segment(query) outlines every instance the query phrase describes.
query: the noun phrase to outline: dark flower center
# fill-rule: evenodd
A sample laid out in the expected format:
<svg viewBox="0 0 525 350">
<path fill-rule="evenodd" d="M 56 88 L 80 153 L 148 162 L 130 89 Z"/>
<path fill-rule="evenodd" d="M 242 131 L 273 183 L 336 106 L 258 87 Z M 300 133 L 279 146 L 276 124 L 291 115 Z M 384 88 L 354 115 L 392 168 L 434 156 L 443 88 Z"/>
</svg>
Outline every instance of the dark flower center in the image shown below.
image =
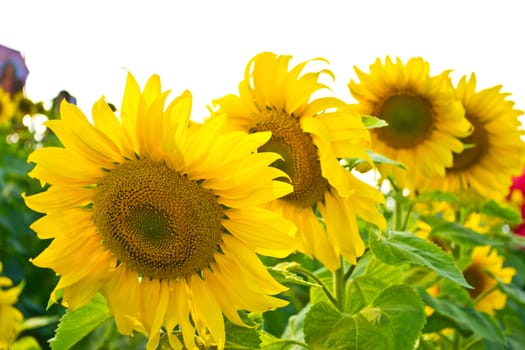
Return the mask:
<svg viewBox="0 0 525 350">
<path fill-rule="evenodd" d="M 96 187 L 93 205 L 94 221 L 103 243 L 119 260 L 131 269 L 151 278 L 167 278 L 186 277 L 207 267 L 212 262 L 221 242 L 223 228 L 221 222 L 225 211 L 210 191 L 199 186 L 197 182 L 191 180 L 170 168 L 164 163 L 141 159 L 121 164 L 98 182 Z"/>
<path fill-rule="evenodd" d="M 374 112 L 375 116 L 384 120 L 388 123 L 388 126 L 374 130 L 380 139 L 391 147 L 396 148 L 412 148 L 428 139 L 433 129 L 433 111 L 432 106 L 428 100 L 418 95 L 409 94 L 405 93 L 391 96 L 384 101 Z"/>
<path fill-rule="evenodd" d="M 311 207 L 323 199 L 324 194 L 329 188 L 328 182 L 322 175 L 320 162 L 317 148 L 313 142 L 311 136 L 303 131 L 298 120 L 294 117 L 274 109 L 267 109 L 261 117 L 260 122 L 250 129 L 250 132 L 264 131 L 272 131 L 272 138 L 258 150 L 261 151 L 269 151 L 279 153 L 283 159 L 276 161 L 271 165 L 282 170 L 289 176 L 290 180 L 284 178 L 280 180 L 289 182 L 293 187 L 293 192 L 281 198 L 281 199 L 301 208 Z"/>
</svg>

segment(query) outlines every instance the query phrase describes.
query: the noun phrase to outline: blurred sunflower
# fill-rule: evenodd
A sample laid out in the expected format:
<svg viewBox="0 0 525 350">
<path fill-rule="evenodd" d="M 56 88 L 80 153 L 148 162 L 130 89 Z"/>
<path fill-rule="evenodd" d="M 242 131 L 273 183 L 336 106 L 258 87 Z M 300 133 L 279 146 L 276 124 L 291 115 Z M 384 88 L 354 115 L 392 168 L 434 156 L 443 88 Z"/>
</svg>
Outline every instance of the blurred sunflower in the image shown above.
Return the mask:
<svg viewBox="0 0 525 350">
<path fill-rule="evenodd" d="M 357 99 L 360 113 L 377 117 L 388 123 L 387 127 L 372 129 L 372 150 L 405 164 L 407 170 L 391 165 L 380 165 L 379 169 L 383 178 L 391 176 L 399 187 L 417 188 L 420 180 L 426 177 L 445 174 L 445 167 L 452 165 L 453 152 L 458 153 L 464 149 L 459 138 L 468 136 L 471 131 L 471 124 L 465 119 L 464 110 L 456 96 L 447 71 L 437 76 L 429 77 L 430 68 L 428 63 L 420 58 L 412 58 L 405 64 L 398 58 L 395 63 L 387 56 L 384 64 L 378 59 L 370 67 L 370 75 L 354 67 L 360 82 L 350 81 L 348 86 L 353 97 Z"/>
<path fill-rule="evenodd" d="M 514 109 L 514 102 L 507 100 L 508 94 L 500 92 L 501 86 L 497 86 L 476 92 L 476 78 L 473 73 L 468 80 L 465 75 L 460 81 L 456 89 L 458 97 L 461 101 L 466 111 L 466 117 L 474 127 L 473 133 L 461 141 L 468 146 L 460 154 L 454 154 L 453 164 L 447 167 L 445 176 L 435 177 L 429 180 L 429 187 L 455 193 L 471 190 L 485 198 L 497 200 L 502 200 L 508 195 L 508 190 L 512 183 L 512 177 L 520 175 L 525 161 L 525 144 L 520 137 L 524 134 L 518 117 L 524 112 Z"/>
<path fill-rule="evenodd" d="M 18 309 L 13 306 L 18 301 L 18 297 L 22 290 L 22 284 L 12 288 L 13 282 L 8 277 L 0 276 L 0 349 L 9 349 L 11 344 L 15 341 L 22 325 L 23 319 L 23 315 Z M 2 271 L 2 264 L 0 261 L 0 274 Z"/>
<path fill-rule="evenodd" d="M 339 163 L 338 157 L 369 158 L 365 150 L 369 145 L 369 133 L 363 124 L 360 116 L 341 100 L 333 97 L 322 97 L 321 90 L 328 87 L 321 83 L 321 77 L 333 77 L 329 70 L 305 71 L 306 64 L 326 64 L 324 59 L 303 62 L 289 69 L 290 56 L 264 52 L 255 56 L 247 65 L 244 79 L 239 86 L 239 96 L 230 94 L 214 101 L 219 107 L 219 112 L 226 112 L 228 129 L 254 133 L 262 131 L 271 131 L 273 137 L 259 149 L 278 153 L 283 157 L 272 164 L 286 173 L 281 179 L 292 184 L 293 192 L 271 203 L 269 207 L 297 224 L 300 250 L 316 258 L 331 270 L 339 269 L 341 254 L 349 263 L 356 264 L 356 258 L 362 255 L 365 247 L 358 231 L 357 216 L 376 225 L 381 229 L 385 228 L 385 221 L 377 205 L 385 200 L 380 192 L 356 178 Z M 322 215 L 322 223 L 317 216 Z"/>
<path fill-rule="evenodd" d="M 255 253 L 284 257 L 295 249 L 294 225 L 271 211 L 260 209 L 259 205 L 289 193 L 291 185 L 273 179 L 286 175 L 270 165 L 280 157 L 274 153 L 257 153 L 258 149 L 270 139 L 271 133 L 220 133 L 225 118 L 219 117 L 199 127 L 190 127 L 191 94 L 186 91 L 165 107 L 168 92 L 162 92 L 159 76 L 150 77 L 142 93 L 134 78 L 129 73 L 119 119 L 103 99 L 94 104 L 92 125 L 77 107 L 65 101 L 61 104 L 60 119 L 45 123 L 57 136 L 65 147 L 45 147 L 30 154 L 29 161 L 37 164 L 29 175 L 51 185 L 45 192 L 24 198 L 29 207 L 46 215 L 31 225 L 41 239 L 54 239 L 33 262 L 36 266 L 52 268 L 61 278 L 51 296 L 56 299 L 62 290 L 62 303 L 73 309 L 81 307 L 99 291 L 105 296 L 120 333 L 131 334 L 135 329 L 149 334 L 147 349 L 155 349 L 159 342 L 161 326 L 167 331 L 171 346 L 180 349 L 183 345 L 173 331 L 180 331 L 186 348 L 195 348 L 195 330 L 201 339 L 211 339 L 220 350 L 225 346 L 224 315 L 235 324 L 244 325 L 238 310 L 261 312 L 286 305 L 285 301 L 271 296 L 286 289 L 271 277 Z"/>
<path fill-rule="evenodd" d="M 0 88 L 0 126 L 4 126 L 8 124 L 16 109 L 16 106 L 14 102 L 13 102 L 10 94 L 5 92 Z"/>
<path fill-rule="evenodd" d="M 503 258 L 499 256 L 496 250 L 489 246 L 483 246 L 479 247 L 475 247 L 472 256 L 472 263 L 463 272 L 465 278 L 470 285 L 475 288 L 467 290 L 471 297 L 475 302 L 475 308 L 494 316 L 495 310 L 504 309 L 506 302 L 506 294 L 502 293 L 497 287 L 497 282 L 496 278 L 500 279 L 503 283 L 508 284 L 512 281 L 512 277 L 516 274 L 516 270 L 510 267 L 503 267 Z"/>
</svg>

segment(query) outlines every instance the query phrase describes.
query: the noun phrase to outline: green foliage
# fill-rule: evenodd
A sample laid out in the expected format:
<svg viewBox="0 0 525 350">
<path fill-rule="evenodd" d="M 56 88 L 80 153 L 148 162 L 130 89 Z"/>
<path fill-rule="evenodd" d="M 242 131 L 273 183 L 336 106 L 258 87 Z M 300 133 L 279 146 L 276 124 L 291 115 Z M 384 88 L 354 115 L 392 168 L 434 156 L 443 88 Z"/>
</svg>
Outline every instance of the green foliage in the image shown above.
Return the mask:
<svg viewBox="0 0 525 350">
<path fill-rule="evenodd" d="M 367 115 L 363 115 L 362 118 L 363 124 L 364 124 L 366 128 L 370 129 L 375 128 L 379 128 L 384 127 L 388 125 L 385 120 L 372 116 Z"/>
<path fill-rule="evenodd" d="M 492 200 L 483 204 L 483 206 L 479 209 L 479 213 L 491 216 L 500 218 L 509 224 L 518 224 L 522 222 L 521 214 L 519 212 L 512 208 L 505 206 L 499 204 L 493 200 Z"/>
<path fill-rule="evenodd" d="M 55 337 L 50 340 L 52 350 L 65 350 L 70 349 L 89 333 L 94 330 L 105 321 L 109 319 L 110 315 L 106 302 L 103 296 L 98 293 L 93 299 L 84 306 L 74 311 L 68 310 L 60 320 L 58 327 L 56 330 Z"/>
<path fill-rule="evenodd" d="M 415 293 L 410 287 L 403 285 L 399 285 L 386 288 L 380 293 L 367 305 L 354 314 L 342 313 L 323 301 L 312 306 L 304 321 L 304 333 L 307 344 L 313 349 L 397 349 L 401 350 L 413 348 L 415 342 L 425 322 L 423 305 Z"/>
<path fill-rule="evenodd" d="M 225 328 L 227 333 L 225 349 L 232 350 L 246 350 L 259 348 L 261 343 L 260 334 L 263 321 L 262 316 L 254 314 L 247 315 L 243 313 L 241 318 L 249 327 L 244 327 L 238 326 L 226 320 Z"/>
<path fill-rule="evenodd" d="M 433 270 L 440 276 L 451 280 L 465 287 L 469 286 L 462 273 L 455 263 L 451 255 L 445 252 L 435 245 L 418 237 L 401 232 L 391 231 L 379 239 L 375 239 L 370 240 L 370 248 L 374 255 L 386 263 L 393 265 L 414 264 L 424 266 Z"/>
<path fill-rule="evenodd" d="M 494 318 L 485 313 L 479 312 L 471 305 L 464 305 L 452 301 L 453 297 L 448 292 L 446 297 L 440 298 L 433 298 L 424 291 L 420 289 L 419 294 L 424 302 L 435 310 L 434 314 L 428 318 L 426 331 L 436 331 L 441 329 L 445 326 L 452 326 L 464 332 L 472 332 L 477 336 L 492 341 L 502 343 L 504 339 L 502 331 L 499 327 Z"/>
</svg>

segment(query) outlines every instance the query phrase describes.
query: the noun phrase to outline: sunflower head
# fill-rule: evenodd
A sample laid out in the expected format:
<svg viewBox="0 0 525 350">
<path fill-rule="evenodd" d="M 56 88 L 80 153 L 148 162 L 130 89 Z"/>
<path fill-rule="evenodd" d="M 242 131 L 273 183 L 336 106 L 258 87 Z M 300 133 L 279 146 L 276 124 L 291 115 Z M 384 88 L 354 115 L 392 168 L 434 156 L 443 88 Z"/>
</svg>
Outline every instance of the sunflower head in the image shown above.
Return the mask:
<svg viewBox="0 0 525 350">
<path fill-rule="evenodd" d="M 379 59 L 371 65 L 369 75 L 355 67 L 360 82 L 350 81 L 349 88 L 353 97 L 357 99 L 360 112 L 366 115 L 372 115 L 384 120 L 389 125 L 372 130 L 372 148 L 379 153 L 402 163 L 407 167 L 407 171 L 388 165 L 379 166 L 383 177 L 391 177 L 401 187 L 417 187 L 421 179 L 425 177 L 444 174 L 446 166 L 452 165 L 453 153 L 463 151 L 463 146 L 459 138 L 468 136 L 471 131 L 471 124 L 465 119 L 464 110 L 456 97 L 448 75 L 448 70 L 437 76 L 430 76 L 430 65 L 421 58 L 412 58 L 405 64 L 398 58 L 394 63 L 388 56 L 383 64 Z"/>
<path fill-rule="evenodd" d="M 23 319 L 23 315 L 18 309 L 14 307 L 22 290 L 22 285 L 20 285 L 13 287 L 13 282 L 8 277 L 0 276 L 0 349 L 9 349 L 11 344 L 15 341 L 21 329 Z M 0 261 L 0 274 L 2 271 L 2 264 Z"/>
<path fill-rule="evenodd" d="M 454 155 L 452 165 L 447 167 L 445 175 L 428 180 L 429 187 L 458 193 L 467 191 L 471 191 L 482 197 L 497 200 L 504 200 L 512 183 L 512 177 L 521 174 L 525 158 L 525 144 L 522 139 L 523 131 L 519 118 L 524 112 L 515 109 L 513 101 L 506 99 L 509 95 L 500 91 L 501 86 L 497 86 L 478 91 L 476 91 L 476 78 L 473 73 L 468 80 L 465 75 L 460 81 L 456 89 L 457 95 L 465 109 L 466 117 L 474 127 L 472 134 L 460 140 L 466 145 L 463 151 Z"/>
<path fill-rule="evenodd" d="M 225 117 L 219 117 L 202 125 L 190 123 L 191 95 L 186 91 L 166 105 L 167 92 L 162 91 L 159 76 L 151 76 L 142 92 L 133 76 L 129 73 L 119 117 L 102 98 L 93 107 L 92 124 L 77 107 L 64 100 L 61 104 L 60 119 L 48 121 L 47 125 L 57 136 L 64 147 L 44 147 L 31 154 L 28 160 L 36 164 L 30 175 L 51 186 L 46 191 L 24 199 L 29 207 L 45 215 L 31 226 L 42 239 L 53 239 L 51 244 L 32 262 L 36 265 L 53 269 L 61 277 L 55 291 L 63 291 L 62 303 L 74 309 L 83 305 L 99 291 L 105 296 L 120 332 L 127 335 L 136 330 L 149 334 L 148 349 L 154 349 L 158 345 L 161 329 L 166 330 L 171 346 L 194 348 L 196 337 L 208 339 L 220 349 L 225 345 L 224 315 L 235 324 L 243 325 L 238 310 L 260 312 L 286 305 L 285 301 L 271 296 L 286 290 L 270 276 L 257 254 L 283 257 L 295 250 L 295 225 L 260 206 L 292 192 L 291 184 L 274 180 L 287 175 L 271 165 L 281 157 L 275 153 L 258 151 L 271 138 L 271 133 L 222 132 Z M 182 341 L 174 332 L 182 333 Z"/>
<path fill-rule="evenodd" d="M 325 59 L 316 59 L 290 66 L 291 56 L 264 52 L 255 56 L 247 65 L 244 78 L 239 85 L 239 95 L 230 94 L 216 100 L 219 112 L 227 115 L 226 129 L 250 133 L 271 132 L 271 138 L 258 150 L 276 152 L 282 157 L 271 165 L 286 174 L 278 180 L 292 185 L 293 192 L 269 204 L 271 208 L 293 221 L 298 227 L 299 247 L 303 252 L 320 260 L 331 270 L 339 267 L 341 254 L 350 262 L 355 263 L 357 257 L 364 253 L 364 245 L 358 233 L 356 220 L 358 216 L 383 228 L 385 224 L 383 216 L 379 213 L 378 206 L 384 199 L 378 191 L 358 180 L 338 162 L 343 157 L 370 159 L 366 151 L 370 143 L 370 136 L 357 111 L 339 99 L 332 96 L 325 78 L 334 78 L 329 69 L 318 69 L 316 65 L 328 64 Z M 317 219 L 319 213 L 323 216 L 324 225 Z"/>
<path fill-rule="evenodd" d="M 495 310 L 504 309 L 506 302 L 506 294 L 502 293 L 497 287 L 497 283 L 496 278 L 507 284 L 511 282 L 512 278 L 516 273 L 515 269 L 508 267 L 503 267 L 503 258 L 498 255 L 497 251 L 488 246 L 484 246 L 474 248 L 472 259 L 472 263 L 463 272 L 465 278 L 470 285 L 475 288 L 467 290 L 475 303 L 476 309 L 494 315 Z"/>
</svg>

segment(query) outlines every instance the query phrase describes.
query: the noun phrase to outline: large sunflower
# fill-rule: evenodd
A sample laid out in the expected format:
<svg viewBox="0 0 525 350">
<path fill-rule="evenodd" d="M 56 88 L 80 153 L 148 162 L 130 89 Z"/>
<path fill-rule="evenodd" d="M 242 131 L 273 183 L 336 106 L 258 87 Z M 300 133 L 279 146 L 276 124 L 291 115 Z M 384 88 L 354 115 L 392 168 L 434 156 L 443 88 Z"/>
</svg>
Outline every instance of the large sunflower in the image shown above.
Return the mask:
<svg viewBox="0 0 525 350">
<path fill-rule="evenodd" d="M 270 207 L 296 223 L 300 249 L 310 256 L 314 256 L 330 269 L 334 270 L 340 267 L 340 254 L 351 263 L 356 263 L 356 258 L 364 253 L 364 245 L 359 235 L 356 218 L 360 217 L 384 229 L 385 225 L 384 219 L 378 209 L 378 204 L 384 200 L 380 192 L 360 181 L 340 165 L 337 157 L 367 157 L 365 150 L 369 144 L 369 133 L 361 121 L 361 117 L 340 100 L 333 97 L 321 97 L 322 89 L 327 87 L 320 82 L 321 76 L 333 74 L 327 70 L 305 72 L 305 66 L 310 62 L 303 62 L 289 69 L 290 56 L 264 52 L 255 56 L 247 65 L 244 79 L 239 86 L 239 96 L 231 94 L 216 100 L 220 112 L 226 113 L 228 129 L 253 133 L 263 131 L 272 131 L 272 138 L 260 149 L 279 153 L 283 157 L 272 165 L 286 172 L 289 177 L 281 180 L 293 184 L 293 192 L 271 203 Z M 316 63 L 324 64 L 324 60 L 318 59 Z M 317 215 L 322 215 L 323 223 L 319 220 Z"/>
<path fill-rule="evenodd" d="M 22 284 L 12 288 L 13 282 L 8 277 L 0 276 L 0 349 L 9 349 L 11 344 L 15 341 L 17 336 L 21 329 L 23 318 L 22 314 L 14 305 L 18 300 L 18 298 L 22 290 Z M 2 264 L 0 261 L 0 274 L 2 271 Z"/>
<path fill-rule="evenodd" d="M 41 239 L 54 239 L 33 262 L 37 266 L 51 268 L 61 277 L 52 296 L 56 299 L 62 290 L 62 303 L 73 309 L 81 307 L 99 291 L 105 296 L 121 333 L 130 335 L 134 329 L 149 333 L 148 350 L 158 345 L 161 327 L 167 331 L 170 343 L 175 349 L 182 346 L 173 330 L 181 331 L 186 348 L 195 348 L 195 330 L 201 339 L 211 339 L 220 350 L 226 345 L 223 315 L 236 324 L 243 325 L 238 310 L 261 312 L 285 305 L 285 301 L 271 296 L 286 289 L 272 279 L 255 253 L 284 257 L 295 249 L 294 225 L 276 214 L 257 206 L 291 192 L 291 185 L 272 179 L 285 176 L 281 171 L 270 166 L 279 156 L 272 152 L 256 152 L 271 136 L 269 132 L 249 135 L 240 132 L 220 133 L 225 118 L 219 117 L 199 127 L 190 127 L 191 94 L 185 92 L 164 108 L 168 92 L 162 92 L 159 77 L 151 76 L 142 93 L 134 77 L 128 76 L 119 119 L 103 99 L 94 104 L 92 125 L 77 107 L 64 101 L 61 105 L 61 120 L 47 121 L 47 126 L 57 135 L 64 147 L 45 147 L 31 154 L 28 160 L 37 164 L 29 175 L 51 185 L 45 192 L 24 198 L 29 207 L 46 215 L 31 225 Z"/>
<path fill-rule="evenodd" d="M 359 109 L 362 114 L 373 115 L 387 122 L 388 126 L 372 130 L 372 148 L 377 152 L 404 164 L 407 170 L 390 165 L 383 165 L 379 168 L 383 177 L 391 176 L 400 187 L 417 187 L 420 179 L 430 176 L 444 175 L 446 166 L 452 166 L 453 152 L 460 153 L 464 148 L 459 138 L 468 136 L 471 131 L 471 125 L 466 119 L 461 104 L 457 98 L 446 71 L 439 75 L 431 77 L 429 64 L 421 58 L 412 58 L 405 64 L 397 57 L 395 64 L 388 56 L 384 64 L 378 59 L 370 67 L 370 75 L 354 67 L 360 82 L 350 81 L 348 86 L 353 97 L 357 99 Z"/>
<path fill-rule="evenodd" d="M 508 190 L 512 183 L 512 177 L 520 175 L 524 164 L 525 144 L 521 138 L 523 132 L 518 117 L 524 112 L 514 109 L 514 102 L 507 100 L 508 94 L 500 92 L 501 86 L 497 86 L 476 92 L 476 79 L 473 73 L 469 80 L 464 76 L 460 81 L 456 90 L 466 112 L 466 117 L 474 127 L 473 133 L 461 141 L 468 146 L 463 152 L 454 155 L 453 164 L 447 168 L 444 177 L 435 177 L 429 181 L 429 187 L 446 191 L 455 192 L 471 190 L 486 198 L 497 200 L 503 200 L 508 193 Z"/>
<path fill-rule="evenodd" d="M 513 276 L 516 274 L 516 270 L 510 267 L 503 267 L 503 258 L 497 254 L 496 250 L 489 246 L 482 246 L 474 248 L 471 265 L 463 271 L 464 276 L 468 283 L 475 288 L 467 290 L 471 297 L 475 302 L 476 309 L 487 313 L 493 315 L 495 310 L 504 309 L 506 302 L 506 294 L 502 293 L 497 287 L 497 282 L 496 278 L 500 279 L 503 283 L 508 284 L 512 281 Z"/>
</svg>

